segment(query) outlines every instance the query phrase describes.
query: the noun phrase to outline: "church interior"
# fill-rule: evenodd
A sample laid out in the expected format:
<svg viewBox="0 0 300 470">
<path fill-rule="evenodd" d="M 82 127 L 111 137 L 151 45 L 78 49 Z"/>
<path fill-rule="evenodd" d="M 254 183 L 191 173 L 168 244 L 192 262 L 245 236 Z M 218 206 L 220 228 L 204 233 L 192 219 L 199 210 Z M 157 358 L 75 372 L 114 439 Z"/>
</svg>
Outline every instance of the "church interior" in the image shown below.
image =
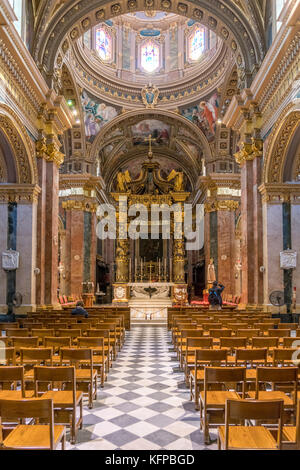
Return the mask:
<svg viewBox="0 0 300 470">
<path fill-rule="evenodd" d="M 136 451 L 259 450 L 300 450 L 300 324 L 300 2 L 293 0 L 0 0 L 0 449 Z"/>
</svg>

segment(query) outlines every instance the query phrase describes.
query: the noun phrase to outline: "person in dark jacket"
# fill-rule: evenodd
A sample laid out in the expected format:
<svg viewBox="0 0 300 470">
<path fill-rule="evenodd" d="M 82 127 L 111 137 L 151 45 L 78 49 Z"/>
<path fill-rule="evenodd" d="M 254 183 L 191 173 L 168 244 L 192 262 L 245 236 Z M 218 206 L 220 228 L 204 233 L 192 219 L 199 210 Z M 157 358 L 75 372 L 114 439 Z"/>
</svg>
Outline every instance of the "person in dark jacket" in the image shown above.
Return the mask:
<svg viewBox="0 0 300 470">
<path fill-rule="evenodd" d="M 76 305 L 76 308 L 72 310 L 71 314 L 75 316 L 85 316 L 83 317 L 88 318 L 88 312 L 84 309 L 84 305 L 82 301 L 78 301 Z"/>
<path fill-rule="evenodd" d="M 214 308 L 221 309 L 223 304 L 222 297 L 222 293 L 225 288 L 222 284 L 215 281 L 211 289 L 209 289 L 209 295 L 208 299 L 210 304 L 210 308 Z"/>
</svg>

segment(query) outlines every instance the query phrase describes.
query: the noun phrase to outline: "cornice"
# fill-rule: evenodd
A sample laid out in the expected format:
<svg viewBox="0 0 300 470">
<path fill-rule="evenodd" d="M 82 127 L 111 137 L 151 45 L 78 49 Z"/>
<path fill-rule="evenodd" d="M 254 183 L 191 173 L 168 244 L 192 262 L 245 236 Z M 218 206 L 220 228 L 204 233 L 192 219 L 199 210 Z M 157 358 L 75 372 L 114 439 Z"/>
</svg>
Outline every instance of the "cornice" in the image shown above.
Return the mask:
<svg viewBox="0 0 300 470">
<path fill-rule="evenodd" d="M 42 189 L 37 185 L 9 184 L 0 185 L 0 204 L 14 203 L 21 204 L 28 204 L 37 203 L 39 195 Z"/>
<path fill-rule="evenodd" d="M 258 188 L 262 196 L 262 202 L 266 204 L 274 204 L 272 205 L 287 203 L 295 204 L 300 205 L 300 183 L 264 183 Z"/>
</svg>

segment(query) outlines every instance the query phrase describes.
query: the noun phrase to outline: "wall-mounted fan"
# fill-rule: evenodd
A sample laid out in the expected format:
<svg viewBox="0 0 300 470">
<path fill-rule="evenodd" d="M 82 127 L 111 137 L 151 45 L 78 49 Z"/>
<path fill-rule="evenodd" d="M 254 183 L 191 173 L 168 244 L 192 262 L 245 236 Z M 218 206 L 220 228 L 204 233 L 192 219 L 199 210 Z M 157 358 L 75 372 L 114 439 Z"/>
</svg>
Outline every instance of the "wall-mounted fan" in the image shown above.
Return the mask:
<svg viewBox="0 0 300 470">
<path fill-rule="evenodd" d="M 279 314 L 281 313 L 280 311 L 280 307 L 284 306 L 285 304 L 284 292 L 280 291 L 274 291 L 270 294 L 269 299 L 270 301 L 273 306 L 279 307 Z"/>
</svg>

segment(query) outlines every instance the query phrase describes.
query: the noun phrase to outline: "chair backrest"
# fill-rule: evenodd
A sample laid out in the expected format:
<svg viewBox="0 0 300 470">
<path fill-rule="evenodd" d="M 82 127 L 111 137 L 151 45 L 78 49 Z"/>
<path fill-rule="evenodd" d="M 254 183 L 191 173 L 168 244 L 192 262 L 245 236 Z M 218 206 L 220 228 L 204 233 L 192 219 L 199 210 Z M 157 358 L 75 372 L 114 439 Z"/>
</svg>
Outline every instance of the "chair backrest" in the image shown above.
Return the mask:
<svg viewBox="0 0 300 470">
<path fill-rule="evenodd" d="M 269 329 L 268 332 L 269 336 L 272 337 L 290 337 L 291 330 L 287 329 Z"/>
<path fill-rule="evenodd" d="M 66 383 L 71 384 L 71 388 L 73 393 L 73 405 L 76 401 L 76 372 L 74 366 L 59 366 L 55 367 L 35 366 L 34 371 L 35 393 L 37 398 L 39 395 L 39 383 L 45 383 L 49 384 L 51 389 L 56 388 L 60 390 L 64 389 Z"/>
<path fill-rule="evenodd" d="M 206 367 L 204 371 L 204 403 L 206 403 L 207 397 L 207 392 L 209 389 L 209 385 L 213 384 L 221 390 L 225 384 L 242 384 L 242 396 L 244 399 L 245 395 L 246 369 L 245 367 Z"/>
<path fill-rule="evenodd" d="M 243 337 L 233 337 L 229 338 L 224 337 L 220 338 L 220 348 L 227 348 L 232 349 L 243 348 L 245 349 L 247 345 L 247 338 Z"/>
<path fill-rule="evenodd" d="M 28 418 L 34 418 L 35 420 L 42 419 L 49 423 L 50 446 L 44 447 L 54 450 L 54 420 L 53 401 L 49 399 L 44 399 L 42 398 L 38 400 L 34 399 L 8 400 L 0 400 L 0 428 L 3 419 L 16 420 L 22 420 Z M 0 432 L 0 445 L 3 441 L 2 432 Z"/>
<path fill-rule="evenodd" d="M 82 364 L 86 368 L 87 364 L 89 366 L 91 379 L 93 378 L 93 370 L 94 366 L 93 361 L 93 350 L 90 348 L 61 348 L 60 354 L 61 356 L 61 366 L 67 362 L 72 365 L 79 369 Z"/>
<path fill-rule="evenodd" d="M 16 361 L 16 355 L 15 348 L 11 347 L 3 347 L 5 348 L 0 347 L 0 365 L 11 366 L 15 365 Z"/>
<path fill-rule="evenodd" d="M 108 329 L 100 329 L 96 328 L 98 329 L 90 329 L 86 331 L 87 337 L 91 337 L 110 338 L 110 330 Z"/>
<path fill-rule="evenodd" d="M 257 369 L 256 380 L 256 400 L 259 396 L 260 384 L 272 383 L 274 388 L 274 384 L 286 384 L 290 383 L 293 387 L 293 395 L 294 407 L 297 403 L 297 395 L 298 373 L 298 367 L 260 367 Z"/>
<path fill-rule="evenodd" d="M 238 364 L 242 362 L 244 365 L 251 364 L 252 367 L 258 360 L 261 366 L 262 365 L 267 365 L 267 358 L 268 350 L 269 349 L 266 348 L 262 349 L 237 349 L 235 353 L 235 363 Z M 263 364 L 261 364 L 261 361 L 263 361 Z"/>
<path fill-rule="evenodd" d="M 0 366 L 0 388 L 4 388 L 3 387 L 4 384 L 8 384 L 14 389 L 12 390 L 16 390 L 17 386 L 17 382 L 21 382 L 21 387 L 22 397 L 25 397 L 25 393 L 24 372 L 24 367 L 22 366 Z"/>
<path fill-rule="evenodd" d="M 274 366 L 279 364 L 284 365 L 296 365 L 295 360 L 293 356 L 297 348 L 277 348 L 273 349 L 273 364 Z"/>
<path fill-rule="evenodd" d="M 300 346 L 300 338 L 294 337 L 284 337 L 283 340 L 283 347 L 286 348 L 299 348 Z"/>
<path fill-rule="evenodd" d="M 44 345 L 46 348 L 51 347 L 55 350 L 54 351 L 60 350 L 61 347 L 71 347 L 71 337 L 58 337 L 54 336 L 52 337 L 45 337 L 44 340 Z"/>
<path fill-rule="evenodd" d="M 247 329 L 248 327 L 248 323 L 244 322 L 232 322 L 227 324 L 228 328 L 233 330 L 234 331 L 240 330 L 243 329 Z"/>
<path fill-rule="evenodd" d="M 13 346 L 16 350 L 21 350 L 19 349 L 23 347 L 28 348 L 37 348 L 38 346 L 38 337 L 32 337 L 34 336 L 30 337 L 11 337 L 12 342 Z"/>
<path fill-rule="evenodd" d="M 218 339 L 222 337 L 231 337 L 232 335 L 232 330 L 230 329 L 214 329 L 209 331 L 209 336 L 213 338 Z"/>
<path fill-rule="evenodd" d="M 49 337 L 54 336 L 54 329 L 39 329 L 33 328 L 32 331 L 32 336 L 36 336 L 40 339 L 44 339 L 45 337 Z"/>
<path fill-rule="evenodd" d="M 20 358 L 21 364 L 38 364 L 47 363 L 48 365 L 52 365 L 52 363 L 53 349 L 51 348 L 20 348 Z"/>
<path fill-rule="evenodd" d="M 69 337 L 72 339 L 74 339 L 80 336 L 81 336 L 81 329 L 59 329 L 57 333 L 59 337 Z"/>
<path fill-rule="evenodd" d="M 222 329 L 222 324 L 220 323 L 212 323 L 214 322 L 207 323 L 203 322 L 202 325 L 202 327 L 204 331 L 208 331 L 212 329 L 216 330 L 217 329 Z"/>
<path fill-rule="evenodd" d="M 79 337 L 78 340 L 78 344 L 79 348 L 95 348 L 99 349 L 104 348 L 104 337 Z"/>
<path fill-rule="evenodd" d="M 255 348 L 271 348 L 278 347 L 279 339 L 278 337 L 253 337 L 252 340 L 252 347 Z"/>
<path fill-rule="evenodd" d="M 298 326 L 299 328 L 299 323 L 279 323 L 278 325 L 278 329 L 284 329 L 297 330 Z"/>
<path fill-rule="evenodd" d="M 253 400 L 232 400 L 230 399 L 226 401 L 225 416 L 225 450 L 229 450 L 230 423 L 236 425 L 237 421 L 244 425 L 245 421 L 254 420 L 267 422 L 271 420 L 275 420 L 278 422 L 277 441 L 277 446 L 279 450 L 281 449 L 283 418 L 283 400 L 265 400 L 261 401 Z"/>
<path fill-rule="evenodd" d="M 251 338 L 259 336 L 259 330 L 255 329 L 240 329 L 236 331 L 237 338 L 238 337 L 242 337 Z"/>
<path fill-rule="evenodd" d="M 196 338 L 203 337 L 204 330 L 200 329 L 183 329 L 185 330 L 181 330 L 181 338 L 187 339 L 185 338 L 189 337 L 193 337 Z"/>
<path fill-rule="evenodd" d="M 196 368 L 200 363 L 202 364 L 217 365 L 217 363 L 221 363 L 224 362 L 226 366 L 227 364 L 227 352 L 226 350 L 214 349 L 203 349 L 199 350 L 195 350 L 195 360 Z"/>
<path fill-rule="evenodd" d="M 207 337 L 199 337 L 201 338 L 194 337 L 187 337 L 186 344 L 186 349 L 188 354 L 194 351 L 198 348 L 200 348 L 209 349 L 213 347 L 213 338 Z"/>
<path fill-rule="evenodd" d="M 25 328 L 10 328 L 6 330 L 6 336 L 9 337 L 16 337 L 18 336 L 25 337 L 29 336 L 29 330 Z"/>
</svg>

